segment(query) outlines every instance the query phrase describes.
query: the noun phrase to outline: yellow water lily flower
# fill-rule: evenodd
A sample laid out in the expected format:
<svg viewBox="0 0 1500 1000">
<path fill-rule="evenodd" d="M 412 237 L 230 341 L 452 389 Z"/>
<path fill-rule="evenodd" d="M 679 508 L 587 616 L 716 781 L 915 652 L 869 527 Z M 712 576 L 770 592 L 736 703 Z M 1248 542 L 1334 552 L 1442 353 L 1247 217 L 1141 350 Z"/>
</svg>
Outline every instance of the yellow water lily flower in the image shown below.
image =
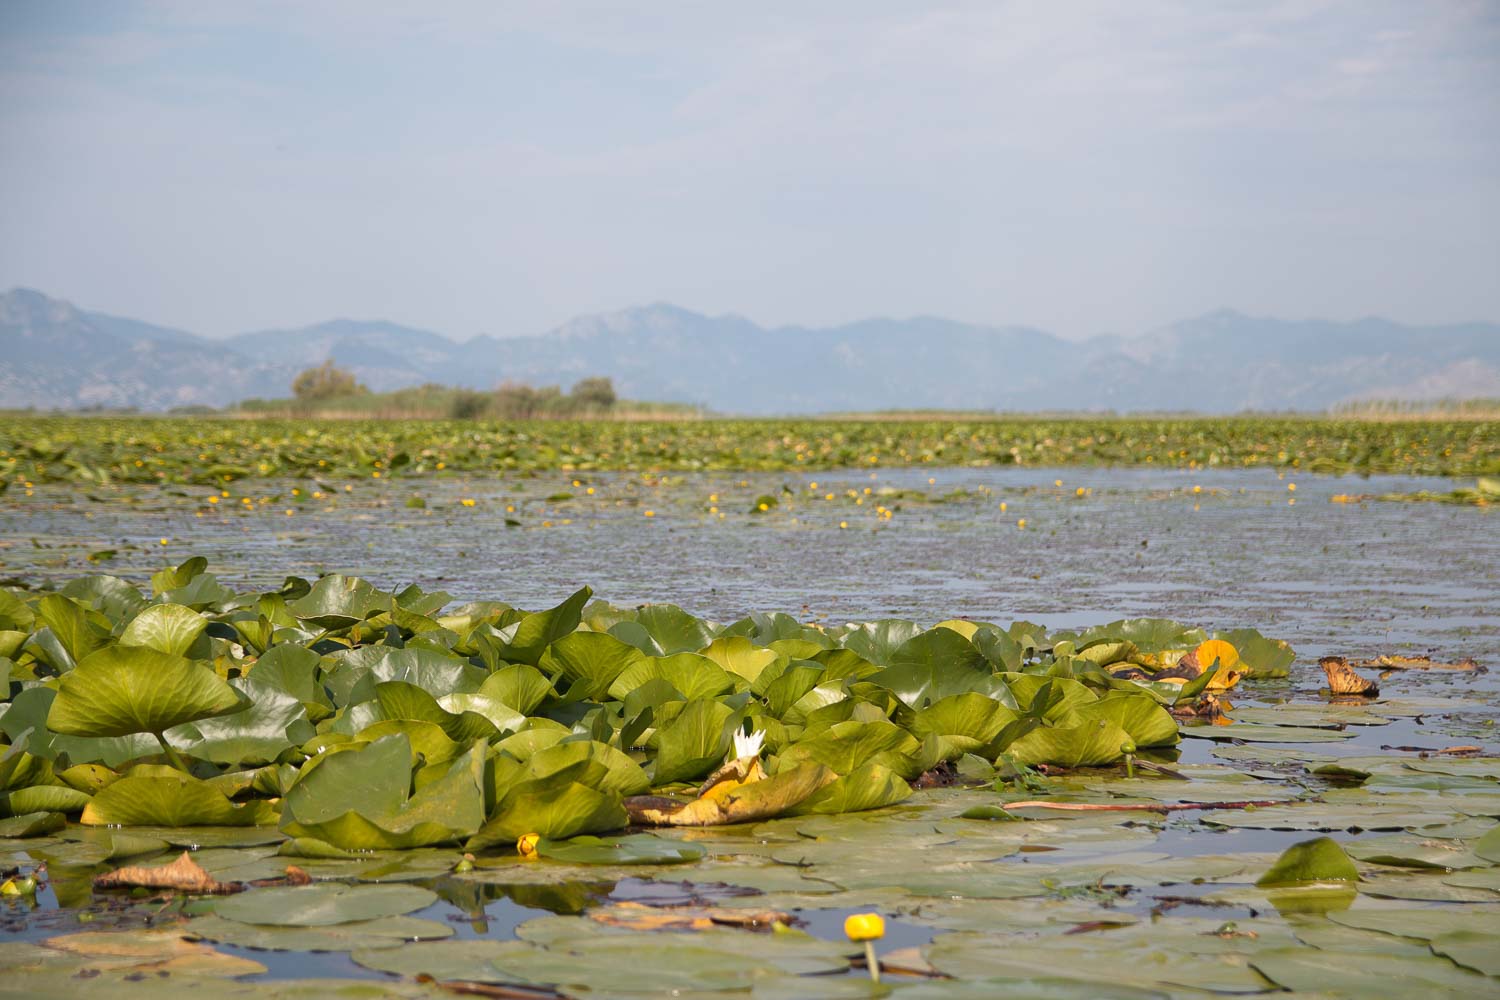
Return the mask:
<svg viewBox="0 0 1500 1000">
<path fill-rule="evenodd" d="M 527 833 L 518 838 L 516 845 L 517 851 L 521 858 L 528 860 L 534 860 L 539 858 L 538 846 L 540 838 L 539 834 L 533 833 Z"/>
</svg>

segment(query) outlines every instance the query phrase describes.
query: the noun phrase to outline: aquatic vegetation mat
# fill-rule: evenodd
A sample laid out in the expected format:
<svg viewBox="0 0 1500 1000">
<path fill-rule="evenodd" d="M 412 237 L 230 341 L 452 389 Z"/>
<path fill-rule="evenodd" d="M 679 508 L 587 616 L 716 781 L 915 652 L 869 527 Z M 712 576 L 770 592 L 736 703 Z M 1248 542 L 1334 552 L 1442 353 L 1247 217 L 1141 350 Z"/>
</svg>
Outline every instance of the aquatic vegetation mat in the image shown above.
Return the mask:
<svg viewBox="0 0 1500 1000">
<path fill-rule="evenodd" d="M 1493 929 L 1500 912 L 1500 760 L 1481 746 L 1371 752 L 1359 733 L 1401 729 L 1437 709 L 1423 699 L 1368 696 L 1236 705 L 1242 694 L 1289 676 L 1296 650 L 1249 627 L 1216 633 L 1164 619 L 1124 619 L 1074 632 L 955 619 L 928 625 L 895 618 L 830 626 L 765 612 L 720 624 L 671 605 L 611 606 L 584 588 L 539 611 L 408 587 L 392 592 L 338 573 L 244 593 L 223 585 L 197 557 L 155 572 L 148 593 L 112 575 L 81 576 L 50 590 L 0 589 L 0 750 L 1 993 L 191 991 L 228 995 L 359 994 L 359 977 L 414 995 L 485 986 L 570 996 L 737 992 L 768 996 L 1159 995 L 1304 991 L 1358 997 L 1396 979 L 1433 994 L 1500 994 Z M 875 910 L 890 919 L 879 984 L 867 981 L 865 946 L 836 932 L 843 914 Z M 506 935 L 489 932 L 490 912 L 503 900 L 514 916 Z"/>
<path fill-rule="evenodd" d="M 725 420 L 641 423 L 554 421 L 342 421 L 8 416 L 0 419 L 0 482 L 14 487 L 43 482 L 213 484 L 260 478 L 377 478 L 444 475 L 458 472 L 643 470 L 807 470 L 937 465 L 1149 465 L 1161 468 L 1262 467 L 1313 472 L 1405 473 L 1414 475 L 1489 476 L 1500 474 L 1500 422 L 1439 420 L 1387 423 L 1308 417 L 985 419 L 912 421 L 844 420 Z"/>
</svg>

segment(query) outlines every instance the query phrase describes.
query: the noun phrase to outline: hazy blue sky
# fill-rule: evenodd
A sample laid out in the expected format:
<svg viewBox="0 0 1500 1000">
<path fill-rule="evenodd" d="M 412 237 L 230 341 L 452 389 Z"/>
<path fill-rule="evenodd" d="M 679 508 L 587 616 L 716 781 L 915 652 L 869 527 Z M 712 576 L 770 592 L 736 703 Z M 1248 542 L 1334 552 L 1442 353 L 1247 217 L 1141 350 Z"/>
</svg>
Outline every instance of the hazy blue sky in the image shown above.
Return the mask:
<svg viewBox="0 0 1500 1000">
<path fill-rule="evenodd" d="M 1280 315 L 1352 318 L 1373 313 L 1415 322 L 1500 318 L 1500 2 L 1154 2 L 795 3 L 275 2 L 0 0 L 0 288 L 26 284 L 86 306 L 214 334 L 348 316 L 389 318 L 457 335 L 538 333 L 574 315 L 663 299 L 706 312 L 737 312 L 763 323 L 831 323 L 874 315 L 938 314 L 977 322 L 1034 324 L 1069 336 L 1138 331 L 1220 306 Z"/>
</svg>

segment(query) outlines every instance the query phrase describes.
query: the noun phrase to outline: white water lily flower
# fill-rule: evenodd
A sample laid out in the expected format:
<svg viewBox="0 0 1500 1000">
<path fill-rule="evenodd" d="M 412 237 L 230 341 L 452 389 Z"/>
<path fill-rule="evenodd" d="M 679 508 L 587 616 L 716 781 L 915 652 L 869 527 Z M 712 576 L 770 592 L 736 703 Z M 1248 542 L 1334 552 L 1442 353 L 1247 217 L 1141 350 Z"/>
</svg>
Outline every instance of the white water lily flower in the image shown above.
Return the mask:
<svg viewBox="0 0 1500 1000">
<path fill-rule="evenodd" d="M 758 757 L 760 753 L 764 742 L 765 734 L 764 730 L 757 730 L 747 736 L 741 731 L 735 731 L 733 738 L 733 755 L 731 759 L 738 759 L 746 757 Z"/>
</svg>

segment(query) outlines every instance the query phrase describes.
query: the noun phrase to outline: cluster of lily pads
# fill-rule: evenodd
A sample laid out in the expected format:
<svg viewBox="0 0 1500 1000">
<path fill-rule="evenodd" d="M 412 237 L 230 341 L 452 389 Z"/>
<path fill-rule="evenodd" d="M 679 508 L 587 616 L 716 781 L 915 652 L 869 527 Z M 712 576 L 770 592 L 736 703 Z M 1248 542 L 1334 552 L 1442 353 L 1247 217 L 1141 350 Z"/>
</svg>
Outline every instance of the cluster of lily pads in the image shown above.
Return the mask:
<svg viewBox="0 0 1500 1000">
<path fill-rule="evenodd" d="M 1165 419 L 1109 418 L 896 421 L 726 420 L 637 423 L 417 421 L 260 421 L 188 418 L 0 418 L 0 488 L 29 483 L 145 483 L 217 485 L 241 479 L 417 476 L 464 472 L 631 470 L 804 470 L 914 466 L 980 466 L 1147 465 L 1172 468 L 1259 467 L 1308 471 L 1482 476 L 1500 473 L 1500 423 L 1444 420 L 1392 423 L 1314 418 L 1226 417 Z"/>
<path fill-rule="evenodd" d="M 1473 487 L 1459 487 L 1449 492 L 1438 492 L 1427 490 L 1405 493 L 1389 493 L 1376 495 L 1356 494 L 1338 494 L 1331 498 L 1333 502 L 1352 503 L 1368 500 L 1395 502 L 1432 502 L 1452 505 L 1485 507 L 1500 503 L 1500 478 L 1480 476 Z"/>
<path fill-rule="evenodd" d="M 778 816 L 867 810 L 901 802 L 922 776 L 974 757 L 1014 765 L 1107 766 L 1180 739 L 1171 707 L 1249 675 L 1284 675 L 1293 652 L 1249 629 L 1217 636 L 1157 618 L 1122 621 L 1075 634 L 957 620 L 927 628 L 899 620 L 820 628 L 781 614 L 758 614 L 721 626 L 666 604 L 619 609 L 581 589 L 554 608 L 530 613 L 492 600 L 450 607 L 451 597 L 412 586 L 392 594 L 354 577 L 290 578 L 272 593 L 237 593 L 220 584 L 200 556 L 154 574 L 149 598 L 121 578 L 79 577 L 51 592 L 0 591 L 0 678 L 7 682 L 0 726 L 9 745 L 0 761 L 0 837 L 54 833 L 72 816 L 90 826 L 279 826 L 293 855 L 328 856 L 349 851 L 461 844 L 470 850 L 509 848 L 526 833 L 552 841 L 622 828 L 634 820 L 672 825 L 754 821 Z M 732 750 L 751 731 L 760 745 Z"/>
</svg>

